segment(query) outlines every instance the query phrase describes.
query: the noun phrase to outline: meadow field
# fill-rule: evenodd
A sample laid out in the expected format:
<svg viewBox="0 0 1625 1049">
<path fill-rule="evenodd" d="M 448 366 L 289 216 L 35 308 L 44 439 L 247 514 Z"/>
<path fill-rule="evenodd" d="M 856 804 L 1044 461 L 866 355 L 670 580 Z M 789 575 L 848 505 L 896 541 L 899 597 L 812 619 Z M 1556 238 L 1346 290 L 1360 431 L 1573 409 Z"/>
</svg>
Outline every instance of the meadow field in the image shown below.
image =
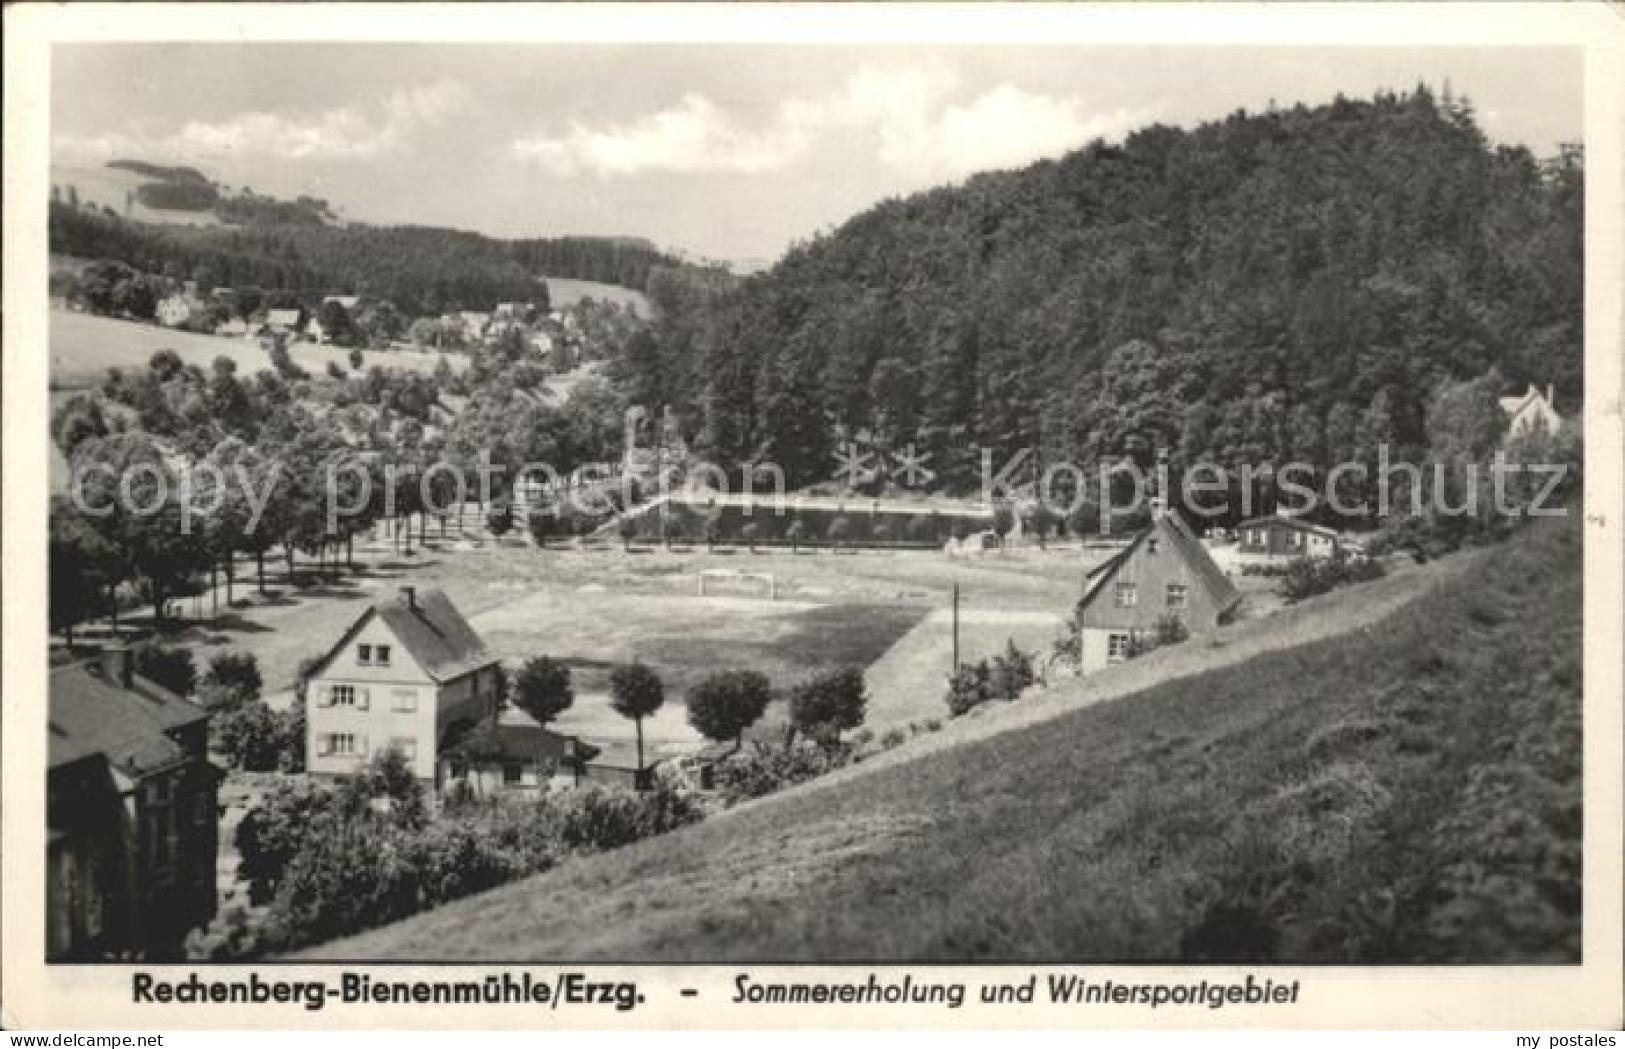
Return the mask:
<svg viewBox="0 0 1625 1049">
<path fill-rule="evenodd" d="M 101 383 L 109 367 L 144 368 L 153 354 L 163 349 L 173 350 L 186 363 L 207 369 L 217 357 L 225 356 L 236 362 L 240 373 L 270 369 L 268 356 L 255 340 L 199 334 L 65 310 L 53 310 L 49 316 L 50 384 L 52 391 L 93 388 Z M 455 371 L 466 367 L 466 358 L 458 354 L 443 354 L 412 350 L 363 351 L 363 368 L 378 366 L 432 373 L 443 356 Z M 301 342 L 289 345 L 295 363 L 314 374 L 325 374 L 330 361 L 350 372 L 349 349 Z"/>
<path fill-rule="evenodd" d="M 550 304 L 553 309 L 560 309 L 573 305 L 586 297 L 599 301 L 611 301 L 630 308 L 640 316 L 646 318 L 650 316 L 650 305 L 643 293 L 636 290 L 614 285 L 570 278 L 548 276 L 541 278 L 547 285 Z"/>
</svg>

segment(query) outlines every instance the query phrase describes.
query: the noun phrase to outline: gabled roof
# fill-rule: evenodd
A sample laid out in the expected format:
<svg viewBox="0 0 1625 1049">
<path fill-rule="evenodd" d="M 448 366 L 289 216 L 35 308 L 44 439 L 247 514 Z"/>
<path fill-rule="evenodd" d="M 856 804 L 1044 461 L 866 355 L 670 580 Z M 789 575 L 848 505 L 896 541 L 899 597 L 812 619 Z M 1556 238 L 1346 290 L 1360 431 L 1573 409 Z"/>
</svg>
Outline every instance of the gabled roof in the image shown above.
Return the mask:
<svg viewBox="0 0 1625 1049">
<path fill-rule="evenodd" d="M 1240 601 L 1241 595 L 1176 512 L 1167 512 L 1158 517 L 1149 527 L 1141 531 L 1128 546 L 1089 572 L 1081 604 L 1088 604 L 1145 541 L 1154 535 L 1164 540 L 1170 549 L 1186 562 L 1198 582 L 1208 593 L 1220 613 L 1230 610 Z"/>
<path fill-rule="evenodd" d="M 445 595 L 436 588 L 418 592 L 410 600 L 404 592 L 379 601 L 362 613 L 322 660 L 316 671 L 320 672 L 343 647 L 374 617 L 381 619 L 421 668 L 438 683 L 445 683 L 497 662 L 498 658 L 487 651 L 481 638 Z"/>
<path fill-rule="evenodd" d="M 1533 403 L 1541 402 L 1555 412 L 1555 408 L 1539 388 L 1532 384 L 1522 395 L 1505 396 L 1498 399 L 1500 406 L 1506 414 L 1514 416 L 1518 414 Z"/>
<path fill-rule="evenodd" d="M 1278 514 L 1260 516 L 1239 523 L 1235 526 L 1236 530 L 1272 526 L 1281 526 L 1304 532 L 1310 532 L 1333 538 L 1339 534 L 1333 529 L 1306 521 L 1299 518 Z"/>
<path fill-rule="evenodd" d="M 83 664 L 70 664 L 52 670 L 49 683 L 48 764 L 53 769 L 100 753 L 115 771 L 137 776 L 172 764 L 186 757 L 183 749 L 168 735 L 171 731 L 209 718 L 208 712 L 149 680 L 136 675 L 130 688 L 121 687 Z"/>
<path fill-rule="evenodd" d="M 528 714 L 509 705 L 496 714 L 488 715 L 471 725 L 456 738 L 443 742 L 442 747 L 461 751 L 465 757 L 478 761 L 541 761 L 569 753 L 577 742 L 574 737 L 558 733 L 539 723 Z"/>
</svg>

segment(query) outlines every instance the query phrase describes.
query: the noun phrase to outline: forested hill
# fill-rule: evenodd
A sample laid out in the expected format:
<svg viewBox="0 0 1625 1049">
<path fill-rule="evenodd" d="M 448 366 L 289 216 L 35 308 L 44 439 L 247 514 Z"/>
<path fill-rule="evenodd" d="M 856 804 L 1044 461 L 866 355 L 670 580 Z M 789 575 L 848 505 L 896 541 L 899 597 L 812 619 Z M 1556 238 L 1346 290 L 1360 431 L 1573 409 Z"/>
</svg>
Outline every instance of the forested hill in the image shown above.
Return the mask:
<svg viewBox="0 0 1625 1049">
<path fill-rule="evenodd" d="M 1553 383 L 1571 411 L 1581 391 L 1582 158 L 1577 147 L 1549 160 L 1486 142 L 1466 102 L 1417 91 L 1258 114 L 1240 113 L 1189 131 L 1153 125 L 1116 146 L 1096 142 L 1058 160 L 882 203 L 789 254 L 774 268 L 677 316 L 623 362 L 630 389 L 676 401 L 716 462 L 775 459 L 797 484 L 828 477 L 837 425 L 873 433 L 881 445 L 921 441 L 948 486 L 974 487 L 981 444 L 1005 454 L 1033 443 L 1079 464 L 1165 442 L 1184 461 L 1304 460 L 1322 465 L 1365 454 L 1378 443 L 1420 444 L 1427 400 L 1440 381 L 1497 372 L 1508 386 Z"/>
<path fill-rule="evenodd" d="M 470 232 L 431 227 L 264 223 L 242 227 L 157 225 L 131 221 L 94 208 L 54 201 L 50 213 L 50 249 L 55 254 L 120 261 L 146 272 L 187 276 L 207 285 L 252 286 L 304 295 L 362 292 L 387 298 L 412 317 L 456 309 L 488 309 L 500 301 L 532 301 L 541 296 L 537 276 L 568 277 L 646 290 L 652 268 L 678 266 L 677 261 L 646 243 L 626 238 L 570 237 L 504 241 Z"/>
</svg>

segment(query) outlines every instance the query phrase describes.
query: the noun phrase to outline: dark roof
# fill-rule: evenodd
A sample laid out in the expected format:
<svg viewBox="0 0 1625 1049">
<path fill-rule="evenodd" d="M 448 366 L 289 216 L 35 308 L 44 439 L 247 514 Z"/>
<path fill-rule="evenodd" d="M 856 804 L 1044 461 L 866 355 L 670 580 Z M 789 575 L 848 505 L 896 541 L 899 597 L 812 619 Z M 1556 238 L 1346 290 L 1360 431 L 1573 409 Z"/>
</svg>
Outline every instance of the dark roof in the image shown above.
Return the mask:
<svg viewBox="0 0 1625 1049">
<path fill-rule="evenodd" d="M 1239 523 L 1235 526 L 1236 530 L 1272 526 L 1284 526 L 1295 530 L 1313 532 L 1334 537 L 1338 534 L 1333 529 L 1296 518 L 1277 514 L 1257 517 Z"/>
<path fill-rule="evenodd" d="M 1155 534 L 1165 539 L 1187 564 L 1221 613 L 1228 611 L 1240 601 L 1241 596 L 1229 579 L 1213 560 L 1207 549 L 1175 512 L 1163 513 L 1148 527 L 1139 533 L 1127 547 L 1089 572 L 1082 602 L 1087 604 L 1113 575 L 1118 567 L 1129 559 L 1145 540 Z"/>
<path fill-rule="evenodd" d="M 208 712 L 145 678 L 135 677 L 131 689 L 120 687 L 83 664 L 73 664 L 52 670 L 49 684 L 48 765 L 53 769 L 100 753 L 114 769 L 136 776 L 183 760 L 185 751 L 168 735 L 171 731 L 207 719 Z"/>
<path fill-rule="evenodd" d="M 485 716 L 454 738 L 441 744 L 448 749 L 460 750 L 476 761 L 542 761 L 568 754 L 576 743 L 575 738 L 557 733 L 540 724 L 529 715 L 515 707 L 506 707 L 497 714 Z"/>
<path fill-rule="evenodd" d="M 411 602 L 403 592 L 379 601 L 360 615 L 323 661 L 324 666 L 373 615 L 381 618 L 400 643 L 429 676 L 439 683 L 449 681 L 499 661 L 485 647 L 481 638 L 445 595 L 437 589 L 419 591 Z"/>
</svg>

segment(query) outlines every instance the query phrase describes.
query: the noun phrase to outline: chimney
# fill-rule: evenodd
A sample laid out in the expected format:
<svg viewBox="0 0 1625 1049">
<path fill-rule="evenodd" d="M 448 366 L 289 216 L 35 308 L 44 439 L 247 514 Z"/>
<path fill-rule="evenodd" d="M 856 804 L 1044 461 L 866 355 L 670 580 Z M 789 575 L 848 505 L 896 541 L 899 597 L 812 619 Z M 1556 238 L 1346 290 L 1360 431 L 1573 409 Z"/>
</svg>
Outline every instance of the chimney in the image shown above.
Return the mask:
<svg viewBox="0 0 1625 1049">
<path fill-rule="evenodd" d="M 100 656 L 100 662 L 103 678 L 110 684 L 127 689 L 133 687 L 134 667 L 133 652 L 130 647 L 121 643 L 113 642 L 102 649 Z"/>
<path fill-rule="evenodd" d="M 415 611 L 417 607 L 415 586 L 402 586 L 400 589 L 401 594 L 408 608 Z"/>
</svg>

